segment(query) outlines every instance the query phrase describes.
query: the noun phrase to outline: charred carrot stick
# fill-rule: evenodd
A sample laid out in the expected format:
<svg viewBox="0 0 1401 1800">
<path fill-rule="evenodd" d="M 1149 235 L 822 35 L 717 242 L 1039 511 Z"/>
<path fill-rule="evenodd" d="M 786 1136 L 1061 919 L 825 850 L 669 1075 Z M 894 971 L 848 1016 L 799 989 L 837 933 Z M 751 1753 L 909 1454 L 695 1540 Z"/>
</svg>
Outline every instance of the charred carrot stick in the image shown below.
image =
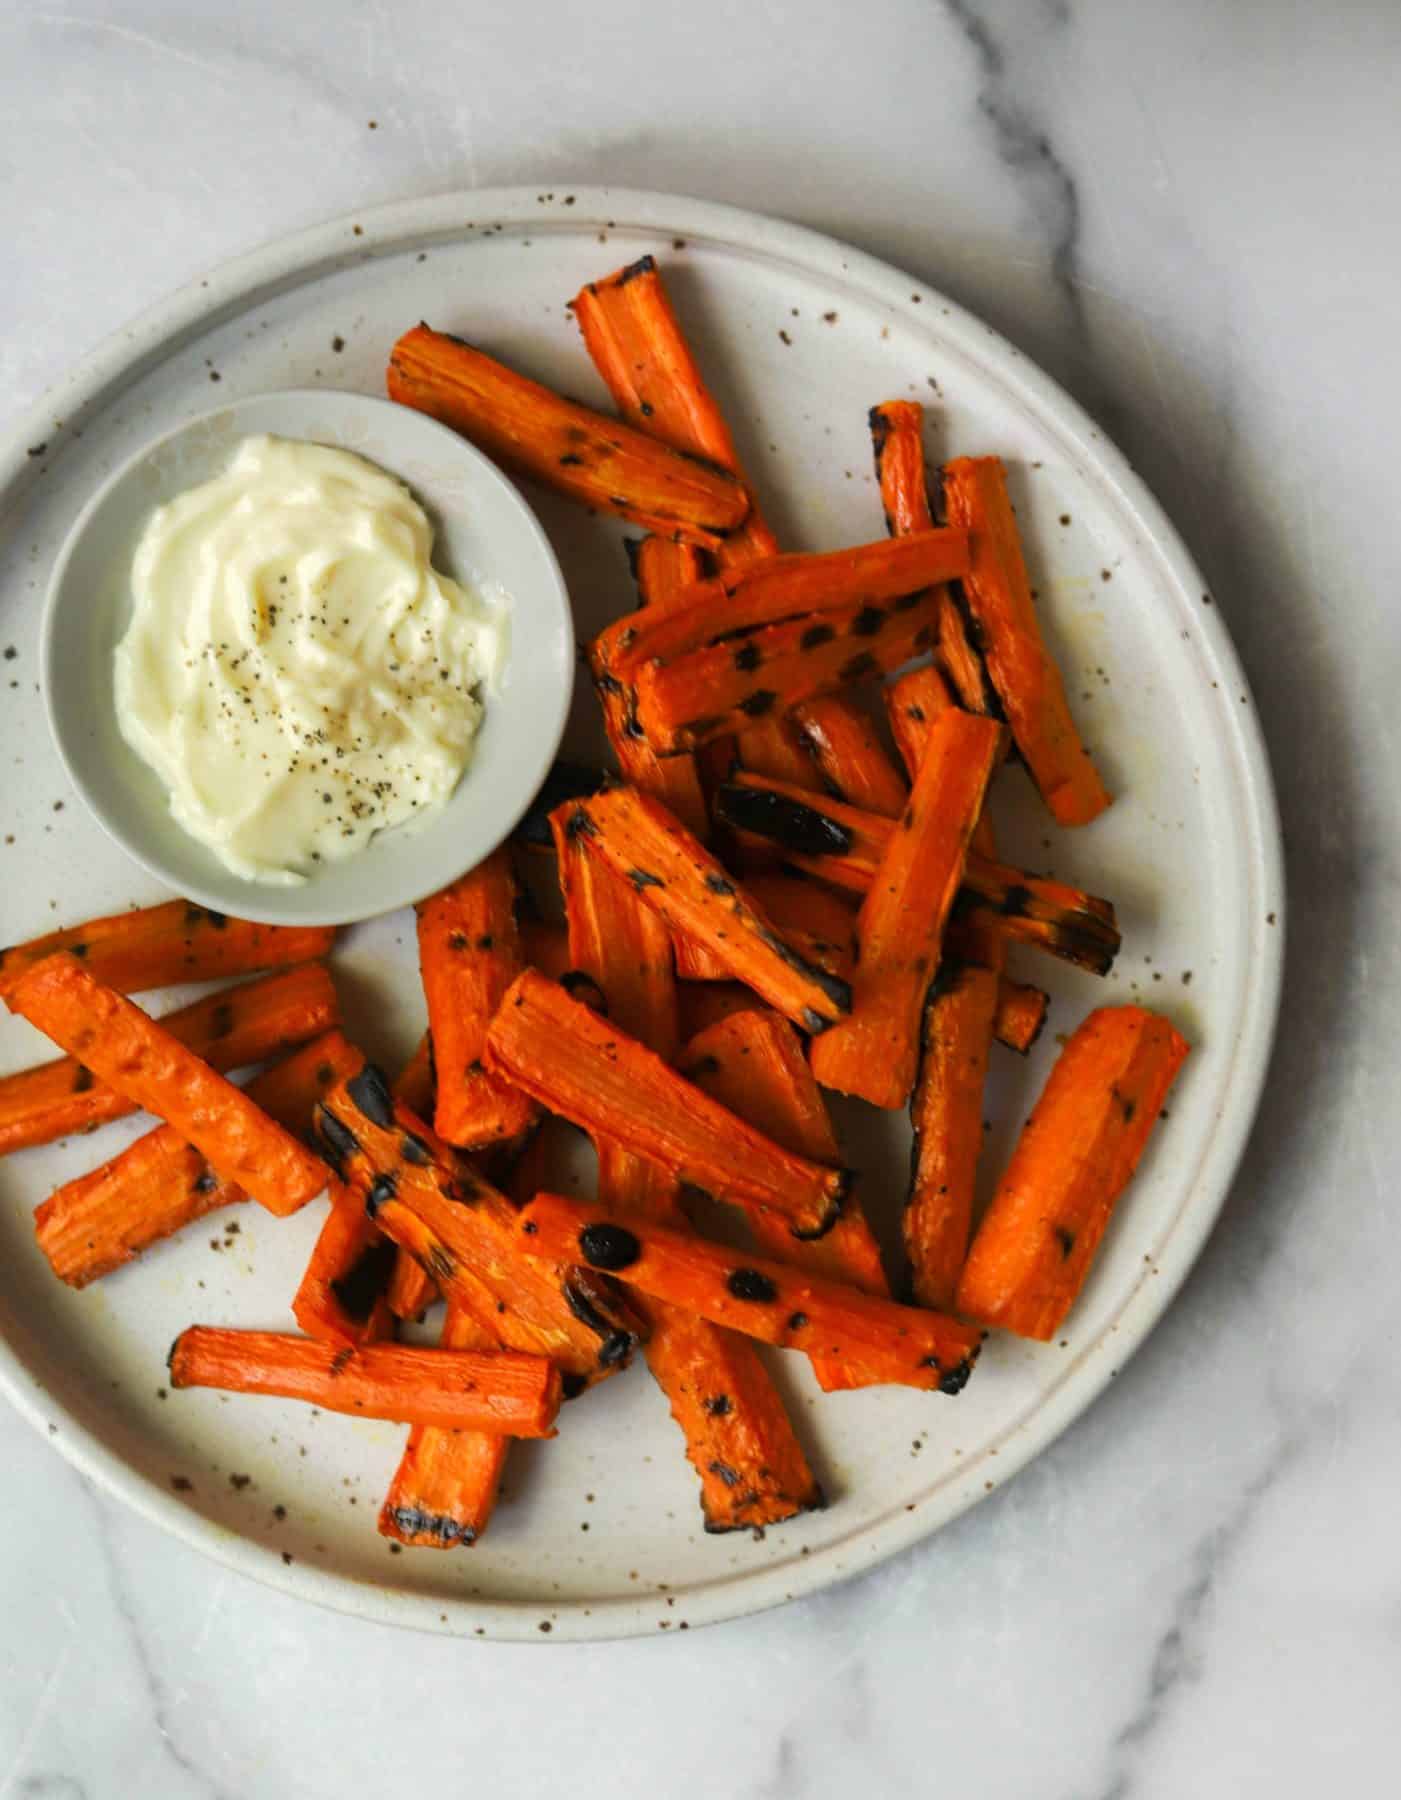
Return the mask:
<svg viewBox="0 0 1401 1800">
<path fill-rule="evenodd" d="M 162 1028 L 221 1073 L 262 1061 L 318 1035 L 336 1023 L 339 1011 L 330 975 L 322 963 L 294 968 L 203 998 L 161 1019 Z M 134 1102 L 97 1078 L 93 1071 L 75 1059 L 67 1057 L 0 1079 L 0 1156 L 92 1129 L 137 1110 Z"/>
<path fill-rule="evenodd" d="M 828 785 L 844 799 L 867 810 L 892 818 L 900 816 L 907 798 L 908 787 L 879 738 L 869 716 L 852 705 L 844 696 L 836 695 L 811 701 L 796 715 L 801 733 Z"/>
<path fill-rule="evenodd" d="M 681 1060 L 682 1070 L 701 1088 L 782 1146 L 818 1160 L 834 1160 L 840 1155 L 830 1116 L 792 1026 L 768 1009 L 737 1012 L 689 1041 Z M 818 1241 L 803 1243 L 767 1218 L 753 1223 L 754 1238 L 766 1255 L 872 1294 L 889 1296 L 878 1245 L 854 1193 L 831 1231 Z M 815 1353 L 811 1361 L 820 1384 L 827 1392 L 846 1386 L 847 1366 Z"/>
<path fill-rule="evenodd" d="M 1044 1026 L 1050 999 L 1044 991 L 1032 985 L 1013 981 L 1005 976 L 1000 977 L 994 1019 L 994 1034 L 1005 1046 L 1024 1055 L 1034 1046 Z"/>
<path fill-rule="evenodd" d="M 970 837 L 982 808 L 987 784 L 1004 747 L 1002 726 L 974 715 L 951 711 L 937 720 L 904 816 L 891 830 L 889 843 L 858 916 L 852 1014 L 814 1043 L 812 1065 L 819 1082 L 889 1108 L 905 1104 L 917 1072 L 923 1003 L 939 961 L 944 926 L 962 881 Z"/>
<path fill-rule="evenodd" d="M 637 724 L 635 686 L 615 675 L 610 665 L 611 640 L 599 639 L 590 648 L 590 666 L 604 718 L 605 728 L 623 778 L 645 792 L 652 793 L 703 839 L 708 828 L 705 800 L 696 766 L 691 757 L 659 758 Z M 699 577 L 702 562 L 696 549 L 651 535 L 636 546 L 633 563 L 642 604 L 665 604 L 674 592 Z"/>
<path fill-rule="evenodd" d="M 960 458 L 944 466 L 944 498 L 950 521 L 970 531 L 973 561 L 961 583 L 992 680 L 1016 744 L 1039 791 L 1058 823 L 1069 826 L 1088 823 L 1110 804 L 1110 798 L 1084 748 L 1071 715 L 1062 677 L 1042 637 L 1001 461 L 997 457 Z"/>
<path fill-rule="evenodd" d="M 664 919 L 675 937 L 689 937 L 702 944 L 774 1007 L 810 1033 L 820 1032 L 844 1013 L 850 1000 L 847 984 L 802 959 L 775 930 L 770 921 L 704 846 L 652 798 L 622 787 L 576 804 L 567 826 L 590 855 L 607 861 Z"/>
<path fill-rule="evenodd" d="M 374 1343 L 352 1348 L 282 1333 L 192 1325 L 177 1338 L 168 1359 L 173 1388 L 201 1387 L 294 1399 L 353 1416 L 403 1421 L 453 1430 L 493 1431 L 519 1437 L 551 1437 L 561 1397 L 560 1374 L 547 1359 L 508 1351 L 483 1352 Z"/>
<path fill-rule="evenodd" d="M 511 1440 L 502 1434 L 417 1425 L 412 1430 L 378 1517 L 380 1535 L 411 1546 L 444 1549 L 474 1544 L 486 1528 L 495 1503 Z M 460 1306 L 448 1306 L 439 1342 L 445 1350 L 489 1350 L 496 1341 Z"/>
<path fill-rule="evenodd" d="M 548 1258 L 572 1256 L 641 1290 L 760 1340 L 850 1364 L 860 1385 L 889 1382 L 956 1394 L 965 1386 L 980 1347 L 980 1330 L 951 1317 L 904 1306 L 769 1259 L 762 1259 L 633 1218 L 610 1216 L 599 1207 L 544 1192 L 522 1210 L 517 1225 L 526 1252 Z"/>
<path fill-rule="evenodd" d="M 911 782 L 916 777 L 934 719 L 955 704 L 939 671 L 930 663 L 908 671 L 883 689 L 887 717 L 899 755 Z M 986 808 L 974 832 L 973 851 L 987 858 L 996 860 L 996 845 Z M 978 707 L 965 709 L 996 715 L 994 708 Z"/>
<path fill-rule="evenodd" d="M 663 1301 L 648 1300 L 643 1307 L 649 1329 L 644 1355 L 667 1400 L 701 1484 L 701 1505 L 707 1531 L 716 1532 L 774 1524 L 822 1501 L 821 1495 L 776 1388 L 748 1341 Z M 586 855 L 567 829 L 567 807 L 557 816 L 560 870 L 574 966 L 597 981 L 611 1018 L 657 1054 L 672 1058 L 677 1046 L 676 987 L 666 926 L 607 865 Z M 675 1178 L 610 1138 L 596 1138 L 599 1202 L 608 1207 L 686 1230 Z"/>
<path fill-rule="evenodd" d="M 756 630 L 800 617 L 816 622 L 832 614 L 841 615 L 867 607 L 891 610 L 935 582 L 969 567 L 969 542 L 966 532 L 937 530 L 898 540 L 883 540 L 831 552 L 789 554 L 742 564 L 677 590 L 663 603 L 655 603 L 614 622 L 604 633 L 614 648 L 612 665 L 618 674 L 633 674 L 652 661 L 668 661 L 713 645 L 719 638 Z"/>
<path fill-rule="evenodd" d="M 328 1178 L 325 1165 L 243 1093 L 128 1000 L 96 981 L 70 953 L 60 953 L 22 974 L 5 995 L 7 1005 L 42 1030 L 133 1103 L 165 1119 L 220 1170 L 278 1217 L 294 1212 L 324 1189 Z"/>
<path fill-rule="evenodd" d="M 503 846 L 449 887 L 418 905 L 417 918 L 420 967 L 433 1039 L 436 1079 L 435 1130 L 448 1142 L 471 1149 L 516 1136 L 531 1126 L 537 1111 L 524 1095 L 485 1073 L 480 1060 L 489 1019 L 525 962 L 516 917 L 517 889 L 508 850 Z"/>
<path fill-rule="evenodd" d="M 945 958 L 925 1008 L 923 1052 L 910 1109 L 915 1138 L 910 1187 L 903 1215 L 903 1231 L 914 1295 L 920 1304 L 937 1309 L 950 1309 L 970 1240 L 977 1162 L 983 1138 L 983 1092 L 999 982 L 995 971 Z"/>
<path fill-rule="evenodd" d="M 802 876 L 777 872 L 759 872 L 745 878 L 745 887 L 752 900 L 773 923 L 784 939 L 806 961 L 845 981 L 850 979 L 854 957 L 855 913 L 845 898 Z"/>
<path fill-rule="evenodd" d="M 933 525 L 922 436 L 923 408 L 914 402 L 897 401 L 874 407 L 869 416 L 876 470 L 888 531 L 894 539 L 930 530 Z M 939 610 L 935 652 L 965 710 L 1001 717 L 1000 705 L 970 628 L 957 582 L 951 582 L 938 589 Z"/>
<path fill-rule="evenodd" d="M 609 1020 L 670 1062 L 678 1046 L 675 978 L 670 936 L 663 918 L 642 903 L 634 886 L 602 860 L 586 855 L 580 836 L 571 830 L 573 805 L 559 809 L 553 817 L 569 945 L 570 967 L 588 974 L 605 993 Z"/>
<path fill-rule="evenodd" d="M 743 479 L 734 442 L 720 409 L 709 392 L 681 328 L 654 258 L 649 255 L 580 291 L 572 305 L 584 342 L 621 415 L 630 423 L 679 451 L 703 456 Z M 774 555 L 777 545 L 751 496 L 751 510 L 742 527 L 728 539 L 720 555 L 746 559 Z"/>
<path fill-rule="evenodd" d="M 703 458 L 682 454 L 626 424 L 568 400 L 461 341 L 420 324 L 400 338 L 392 349 L 387 375 L 389 398 L 427 413 L 461 433 L 494 458 L 591 507 L 623 517 L 660 534 L 716 548 L 750 511 L 747 489 L 729 471 Z"/>
<path fill-rule="evenodd" d="M 0 951 L 0 997 L 26 969 L 63 950 L 81 959 L 93 977 L 124 993 L 165 986 L 214 980 L 311 961 L 326 954 L 335 942 L 336 928 L 271 926 L 234 919 L 179 899 L 149 908 L 108 916 L 57 931 Z"/>
<path fill-rule="evenodd" d="M 913 605 L 900 600 L 801 617 L 761 628 L 747 636 L 704 647 L 663 663 L 648 663 L 637 673 L 638 720 L 650 742 L 663 755 L 695 749 L 713 737 L 837 689 L 893 671 L 927 648 L 934 618 L 932 603 L 916 595 Z"/>
<path fill-rule="evenodd" d="M 342 1177 L 361 1192 L 379 1229 L 416 1258 L 450 1302 L 463 1306 L 508 1348 L 550 1356 L 570 1378 L 573 1391 L 626 1365 L 638 1340 L 638 1324 L 617 1291 L 588 1271 L 566 1266 L 545 1271 L 521 1256 L 514 1237 L 515 1207 L 393 1097 L 380 1072 L 372 1067 L 326 1096 L 316 1113 L 318 1135 Z"/>
<path fill-rule="evenodd" d="M 1138 1006 L 1121 1006 L 1093 1011 L 1067 1042 L 1026 1125 L 970 1251 L 957 1291 L 959 1312 L 1026 1337 L 1047 1341 L 1060 1329 L 1083 1286 L 1117 1200 L 1134 1173 L 1189 1045 L 1167 1020 Z"/>
<path fill-rule="evenodd" d="M 867 894 L 896 828 L 892 822 L 837 801 L 774 783 L 757 782 L 742 771 L 716 795 L 716 817 L 734 830 L 779 845 L 793 866 L 854 893 Z M 967 860 L 960 910 L 968 908 L 961 922 L 991 928 L 1008 939 L 1030 943 L 1096 974 L 1108 972 L 1121 943 L 1112 903 L 1066 884 L 989 860 L 974 851 Z"/>
<path fill-rule="evenodd" d="M 396 1319 L 420 1319 L 437 1297 L 436 1283 L 402 1247 L 395 1247 L 393 1267 L 386 1292 L 389 1309 Z M 431 1117 L 435 1107 L 436 1083 L 431 1032 L 425 1032 L 412 1056 L 393 1083 L 394 1099 L 420 1118 Z M 474 1347 L 464 1342 L 456 1347 Z"/>
<path fill-rule="evenodd" d="M 328 1343 L 355 1346 L 392 1336 L 392 1315 L 387 1292 L 396 1260 L 396 1247 L 382 1235 L 366 1215 L 363 1198 L 349 1188 L 336 1183 L 329 1210 L 292 1303 L 293 1314 L 303 1333 Z"/>
<path fill-rule="evenodd" d="M 35 1210 L 36 1239 L 57 1278 L 78 1289 L 126 1264 L 155 1244 L 219 1208 L 248 1198 L 240 1186 L 224 1178 L 169 1125 L 147 1133 L 105 1164 L 61 1186 Z M 339 1080 L 357 1071 L 363 1059 L 339 1031 L 331 1030 L 255 1078 L 247 1088 L 248 1097 L 295 1135 L 308 1134 L 315 1101 Z"/>
<path fill-rule="evenodd" d="M 675 1179 L 751 1211 L 773 1210 L 799 1235 L 819 1236 L 836 1222 L 849 1180 L 848 1172 L 786 1152 L 699 1091 L 651 1051 L 571 997 L 562 987 L 526 970 L 508 994 L 488 1033 L 487 1061 L 557 1112 L 598 1137 L 609 1138 L 664 1168 Z"/>
</svg>

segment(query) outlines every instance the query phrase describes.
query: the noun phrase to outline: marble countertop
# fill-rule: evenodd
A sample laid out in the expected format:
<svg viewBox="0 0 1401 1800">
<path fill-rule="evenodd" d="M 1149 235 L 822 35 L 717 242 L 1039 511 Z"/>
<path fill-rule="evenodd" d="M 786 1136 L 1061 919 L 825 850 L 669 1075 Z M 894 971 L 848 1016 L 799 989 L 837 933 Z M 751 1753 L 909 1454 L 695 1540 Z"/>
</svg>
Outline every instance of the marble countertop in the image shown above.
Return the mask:
<svg viewBox="0 0 1401 1800">
<path fill-rule="evenodd" d="M 716 1 L 683 10 L 635 0 L 503 9 L 474 0 L 241 0 L 237 8 L 145 0 L 14 0 L 0 12 L 0 405 L 14 417 L 95 340 L 186 278 L 262 240 L 358 205 L 478 183 L 615 182 L 727 199 L 818 226 L 893 260 L 981 313 L 1062 380 L 1121 442 L 1187 535 L 1242 651 L 1272 750 L 1291 861 L 1291 939 L 1282 1032 L 1259 1125 L 1223 1220 L 1175 1308 L 1109 1393 L 1044 1457 L 970 1516 L 869 1576 L 761 1618 L 659 1642 L 529 1648 L 417 1639 L 310 1609 L 219 1569 L 102 1498 L 0 1402 L 0 1796 L 337 1800 L 354 1789 L 633 1797 L 686 1792 L 751 1800 L 946 1792 L 978 1800 L 1171 1800 L 1314 1793 L 1324 1781 L 1390 1792 L 1401 1664 L 1396 1229 L 1385 1208 L 1401 1149 L 1394 1099 L 1401 964 L 1397 934 L 1401 526 L 1391 484 L 1401 393 L 1397 10 L 1059 0 Z"/>
</svg>

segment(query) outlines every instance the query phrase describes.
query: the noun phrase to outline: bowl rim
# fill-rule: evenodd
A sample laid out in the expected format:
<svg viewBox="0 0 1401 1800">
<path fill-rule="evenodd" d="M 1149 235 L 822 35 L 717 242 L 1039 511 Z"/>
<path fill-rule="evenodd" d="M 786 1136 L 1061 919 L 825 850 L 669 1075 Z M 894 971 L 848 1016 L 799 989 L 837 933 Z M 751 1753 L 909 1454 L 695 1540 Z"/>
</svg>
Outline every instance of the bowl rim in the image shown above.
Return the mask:
<svg viewBox="0 0 1401 1800">
<path fill-rule="evenodd" d="M 573 699 L 570 658 L 561 658 L 562 673 L 550 712 L 540 711 L 541 732 L 532 734 L 540 761 L 539 775 L 506 810 L 504 828 L 447 877 L 437 868 L 428 879 L 410 879 L 422 860 L 411 856 L 400 859 L 406 878 L 390 902 L 303 903 L 295 908 L 279 906 L 279 897 L 291 893 L 306 896 L 311 886 L 290 888 L 227 874 L 247 892 L 248 901 L 231 907 L 228 892 L 179 877 L 140 831 L 105 806 L 93 790 L 59 720 L 55 697 L 62 681 L 57 623 L 68 570 L 91 524 L 112 493 L 139 464 L 216 419 L 271 400 L 390 409 L 407 428 L 451 445 L 478 485 L 497 489 L 521 516 L 548 583 L 550 602 L 567 649 L 573 630 L 570 592 L 555 550 L 537 514 L 513 479 L 471 441 L 429 415 L 384 398 L 350 389 L 297 387 L 241 395 L 192 415 L 127 454 L 85 500 L 54 559 L 43 598 L 39 640 L 39 671 L 42 703 L 49 732 L 64 772 L 98 826 L 145 872 L 186 899 L 216 911 L 274 926 L 352 925 L 416 904 L 475 867 L 508 839 L 533 802 L 557 754 L 567 727 Z M 354 854 L 316 879 L 329 895 L 353 887 Z M 412 483 L 393 467 L 357 450 L 353 453 L 402 484 L 423 505 Z M 441 814 L 441 809 L 427 820 L 406 822 L 389 830 L 415 834 Z M 520 653 L 514 612 L 507 667 Z M 189 840 L 212 858 L 214 853 L 187 832 Z M 471 779 L 472 762 L 460 780 Z"/>
</svg>

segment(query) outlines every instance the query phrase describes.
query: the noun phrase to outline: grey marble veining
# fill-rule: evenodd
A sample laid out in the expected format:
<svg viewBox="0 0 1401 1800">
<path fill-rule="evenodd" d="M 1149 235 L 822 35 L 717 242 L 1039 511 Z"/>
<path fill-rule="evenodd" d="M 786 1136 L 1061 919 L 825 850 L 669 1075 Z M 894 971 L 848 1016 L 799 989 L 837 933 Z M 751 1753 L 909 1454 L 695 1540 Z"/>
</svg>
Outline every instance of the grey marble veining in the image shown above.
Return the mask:
<svg viewBox="0 0 1401 1800">
<path fill-rule="evenodd" d="M 512 10 L 444 0 L 193 8 L 158 0 L 20 0 L 1 11 L 0 401 L 14 415 L 94 340 L 183 279 L 267 237 L 353 206 L 477 181 L 613 180 L 736 200 L 835 231 L 947 288 L 1053 370 L 1114 432 L 1189 538 L 1242 653 L 1274 758 L 1291 864 L 1291 936 L 1283 1028 L 1257 1133 L 1219 1228 L 1169 1316 L 1100 1403 L 1017 1481 L 929 1543 L 862 1579 L 783 1611 L 669 1641 L 542 1650 L 419 1640 L 301 1607 L 222 1572 L 101 1499 L 14 1416 L 0 1408 L 0 1798 L 341 1800 L 350 1787 L 458 1793 L 465 1785 L 586 1800 L 686 1792 L 754 1800 L 958 1793 L 976 1800 L 1282 1800 L 1341 1786 L 1369 1796 L 1395 1792 L 1401 1671 L 1396 1226 L 1396 1020 L 1401 1003 L 1398 707 L 1401 547 L 1394 496 L 1401 142 L 1394 97 L 1401 14 L 1354 0 L 1336 8 L 920 0 L 664 9 L 642 0 L 599 0 L 585 28 L 556 6 Z"/>
</svg>

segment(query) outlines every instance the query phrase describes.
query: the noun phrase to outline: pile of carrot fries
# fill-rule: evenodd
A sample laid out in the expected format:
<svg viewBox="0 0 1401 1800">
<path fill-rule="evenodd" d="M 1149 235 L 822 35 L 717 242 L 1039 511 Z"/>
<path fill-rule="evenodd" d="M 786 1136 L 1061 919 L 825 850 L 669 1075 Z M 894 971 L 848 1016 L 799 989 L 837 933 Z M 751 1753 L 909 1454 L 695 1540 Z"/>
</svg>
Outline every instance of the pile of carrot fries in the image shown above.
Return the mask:
<svg viewBox="0 0 1401 1800">
<path fill-rule="evenodd" d="M 343 1034 L 328 961 L 335 932 L 255 926 L 177 901 L 52 933 L 0 953 L 0 997 L 56 1044 L 59 1060 L 0 1079 L 0 1154 L 21 1151 L 143 1109 L 161 1122 L 119 1154 L 52 1193 L 36 1210 L 37 1241 L 59 1279 L 83 1288 L 214 1209 L 249 1199 L 282 1218 L 325 1195 L 327 1211 L 283 1333 L 191 1325 L 171 1349 L 172 1384 L 287 1397 L 410 1427 L 378 1520 L 386 1537 L 435 1548 L 472 1544 L 489 1523 L 511 1439 L 553 1436 L 560 1405 L 642 1357 L 665 1394 L 695 1470 L 707 1530 L 764 1529 L 825 1501 L 758 1343 L 800 1351 L 825 1391 L 890 1383 L 960 1394 L 991 1327 L 1043 1341 L 1061 1331 L 1189 1047 L 1169 1021 L 1137 1005 L 1098 1008 L 1070 1033 L 987 1207 L 976 1216 L 985 1080 L 994 1041 L 1025 1053 L 1043 1026 L 1048 998 L 1008 967 L 1020 945 L 1104 975 L 1121 942 L 1111 902 L 1001 859 L 985 803 L 1010 761 L 1019 762 L 1057 825 L 1083 827 L 1109 805 L 1040 629 L 1002 462 L 987 454 L 926 469 L 918 404 L 875 405 L 869 421 L 887 536 L 823 555 L 780 551 L 650 256 L 582 289 L 573 310 L 616 415 L 569 401 L 461 340 L 419 324 L 392 348 L 389 395 L 446 422 L 515 470 L 647 532 L 630 546 L 637 597 L 588 647 L 616 772 L 560 768 L 514 840 L 416 910 L 427 1033 L 393 1082 Z M 901 1211 L 906 1269 L 897 1299 L 823 1090 L 910 1114 L 915 1152 Z M 588 1134 L 598 1157 L 593 1199 L 554 1193 L 546 1125 L 554 1116 Z M 132 992 L 253 975 L 154 1020 Z M 435 1347 L 397 1341 L 401 1326 L 442 1306 Z M 739 1214 L 743 1248 L 706 1235 L 716 1202 Z M 533 889 L 545 869 L 564 924 L 547 923 Z"/>
</svg>

